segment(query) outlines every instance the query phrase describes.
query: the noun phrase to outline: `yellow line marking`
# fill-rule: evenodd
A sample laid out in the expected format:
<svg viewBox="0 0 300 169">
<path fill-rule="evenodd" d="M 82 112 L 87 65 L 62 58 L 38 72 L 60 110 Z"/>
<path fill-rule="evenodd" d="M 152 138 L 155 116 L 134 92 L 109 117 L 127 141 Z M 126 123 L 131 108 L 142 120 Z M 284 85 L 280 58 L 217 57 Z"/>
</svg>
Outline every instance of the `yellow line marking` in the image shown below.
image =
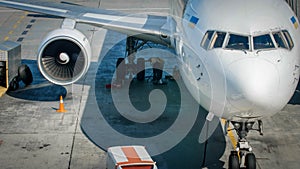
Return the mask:
<svg viewBox="0 0 300 169">
<path fill-rule="evenodd" d="M 16 29 L 18 26 L 18 24 L 14 24 L 13 29 Z"/>
<path fill-rule="evenodd" d="M 231 141 L 233 148 L 236 149 L 237 143 L 237 141 L 234 135 L 233 131 L 228 131 L 228 135 Z"/>
<path fill-rule="evenodd" d="M 231 129 L 229 125 L 227 130 L 228 132 L 228 134 L 227 134 L 229 138 L 234 149 L 235 150 L 236 150 L 238 141 L 237 140 L 233 131 L 234 130 L 228 130 Z M 225 119 L 222 119 L 222 124 L 225 125 L 226 121 Z M 241 159 L 240 154 L 238 151 L 238 155 L 239 159 Z"/>
<path fill-rule="evenodd" d="M 18 27 L 28 14 L 28 12 L 24 12 L 24 15 L 20 16 L 19 20 L 13 25 L 13 29 L 8 32 L 8 35 L 12 35 L 13 34 L 15 29 L 18 28 Z M 9 36 L 7 36 L 4 38 L 4 42 L 5 41 L 9 40 Z"/>
<path fill-rule="evenodd" d="M 229 138 L 234 149 L 236 149 L 237 143 L 237 141 L 234 133 L 233 130 L 228 130 L 232 128 L 229 127 L 229 125 L 227 129 L 228 133 L 229 134 L 227 134 Z M 225 125 L 226 121 L 227 120 L 223 119 L 221 120 L 223 125 Z"/>
</svg>

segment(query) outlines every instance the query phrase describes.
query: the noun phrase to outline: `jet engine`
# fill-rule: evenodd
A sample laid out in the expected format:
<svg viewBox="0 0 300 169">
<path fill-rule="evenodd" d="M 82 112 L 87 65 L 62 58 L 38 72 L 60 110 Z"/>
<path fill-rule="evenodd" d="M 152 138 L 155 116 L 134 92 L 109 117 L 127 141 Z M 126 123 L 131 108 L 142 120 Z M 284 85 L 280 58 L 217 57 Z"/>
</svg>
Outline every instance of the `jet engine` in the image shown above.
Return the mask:
<svg viewBox="0 0 300 169">
<path fill-rule="evenodd" d="M 91 56 L 91 49 L 90 44 L 86 36 L 79 31 L 75 29 L 56 29 L 48 34 L 42 42 L 39 48 L 38 57 L 38 65 L 39 69 L 44 77 L 51 82 L 55 84 L 62 85 L 66 85 L 71 84 L 79 80 L 87 71 L 89 67 Z"/>
</svg>

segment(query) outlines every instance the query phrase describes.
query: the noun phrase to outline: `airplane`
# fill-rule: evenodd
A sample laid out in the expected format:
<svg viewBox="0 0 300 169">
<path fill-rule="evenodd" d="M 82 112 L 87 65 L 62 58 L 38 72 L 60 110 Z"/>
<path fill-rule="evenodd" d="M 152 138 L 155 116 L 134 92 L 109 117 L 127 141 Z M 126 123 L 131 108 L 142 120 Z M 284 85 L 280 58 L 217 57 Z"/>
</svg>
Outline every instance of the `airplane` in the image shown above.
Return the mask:
<svg viewBox="0 0 300 169">
<path fill-rule="evenodd" d="M 49 33 L 42 42 L 39 48 L 37 60 L 39 69 L 45 78 L 51 82 L 60 85 L 67 85 L 78 81 L 88 70 L 92 52 L 90 44 L 84 34 L 76 29 L 76 23 L 82 23 L 97 26 L 123 33 L 131 37 L 164 45 L 175 50 L 181 76 L 187 88 L 197 102 L 208 111 L 207 121 L 215 117 L 227 119 L 225 130 L 231 123 L 239 138 L 237 148 L 230 153 L 228 165 L 229 169 L 236 169 L 243 167 L 250 169 L 256 169 L 256 158 L 246 137 L 250 130 L 256 130 L 263 135 L 263 128 L 262 119 L 273 115 L 282 110 L 294 93 L 299 80 L 300 68 L 300 33 L 299 22 L 294 12 L 284 0 L 226 0 L 170 0 L 171 10 L 169 16 L 162 16 L 139 14 L 130 15 L 119 12 L 76 5 L 26 0 L 11 1 L 7 0 L 0 0 L 0 6 L 60 17 L 64 20 L 61 27 Z M 258 128 L 253 128 L 254 124 L 258 124 Z"/>
</svg>

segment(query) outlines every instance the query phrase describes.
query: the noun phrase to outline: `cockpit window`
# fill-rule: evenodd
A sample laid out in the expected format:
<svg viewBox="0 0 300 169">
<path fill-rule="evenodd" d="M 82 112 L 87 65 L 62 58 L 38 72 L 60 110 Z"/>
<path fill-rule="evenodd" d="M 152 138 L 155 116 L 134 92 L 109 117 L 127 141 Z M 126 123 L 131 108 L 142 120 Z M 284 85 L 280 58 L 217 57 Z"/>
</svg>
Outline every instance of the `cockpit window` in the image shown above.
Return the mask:
<svg viewBox="0 0 300 169">
<path fill-rule="evenodd" d="M 238 35 L 234 34 L 230 34 L 229 36 L 229 40 L 227 46 L 226 44 L 226 48 L 230 49 L 243 50 L 249 50 L 249 37 L 247 36 Z"/>
<path fill-rule="evenodd" d="M 225 32 L 216 32 L 215 36 L 214 36 L 212 44 L 213 46 L 213 48 L 222 48 L 224 40 L 225 40 L 226 34 Z"/>
<path fill-rule="evenodd" d="M 208 49 L 208 47 L 212 38 L 212 37 L 214 33 L 214 31 L 207 31 L 206 34 L 205 34 L 203 39 L 202 40 L 201 45 L 204 49 Z"/>
<path fill-rule="evenodd" d="M 255 50 L 266 49 L 275 48 L 274 44 L 270 35 L 271 34 L 264 34 L 266 35 L 254 36 L 253 39 L 254 48 Z"/>
<path fill-rule="evenodd" d="M 208 30 L 205 34 L 201 42 L 201 46 L 206 50 L 208 50 L 218 48 L 223 48 L 234 50 L 241 50 L 245 52 L 246 55 L 248 53 L 245 51 L 250 51 L 250 52 L 254 50 L 259 51 L 271 49 L 275 49 L 279 48 L 291 50 L 294 46 L 294 44 L 290 35 L 288 31 L 286 30 L 280 30 L 268 32 L 264 33 L 266 34 L 254 35 L 242 35 L 214 30 Z"/>
<path fill-rule="evenodd" d="M 201 43 L 201 45 L 204 49 L 208 50 L 206 49 L 221 48 L 222 48 L 223 44 L 224 41 L 226 36 L 226 32 L 214 31 L 207 31 Z"/>
<path fill-rule="evenodd" d="M 290 35 L 288 31 L 286 30 L 284 30 L 282 31 L 287 41 L 289 48 L 290 49 L 292 49 L 294 46 L 294 44 Z"/>
<path fill-rule="evenodd" d="M 284 35 L 280 32 L 274 32 L 273 35 L 274 38 L 278 48 L 283 48 L 287 49 L 288 48 L 286 43 L 285 40 Z"/>
</svg>

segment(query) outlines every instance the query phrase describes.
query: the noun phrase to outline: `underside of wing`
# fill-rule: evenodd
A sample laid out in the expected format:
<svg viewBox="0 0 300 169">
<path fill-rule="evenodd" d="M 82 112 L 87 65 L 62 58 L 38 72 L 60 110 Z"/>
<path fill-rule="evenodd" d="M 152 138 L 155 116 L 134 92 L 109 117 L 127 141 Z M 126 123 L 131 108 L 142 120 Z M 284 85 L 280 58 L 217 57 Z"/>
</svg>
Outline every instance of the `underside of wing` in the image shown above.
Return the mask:
<svg viewBox="0 0 300 169">
<path fill-rule="evenodd" d="M 27 11 L 49 15 L 65 18 L 71 19 L 78 23 L 83 23 L 101 27 L 112 30 L 116 31 L 145 40 L 166 45 L 170 45 L 170 39 L 171 33 L 170 29 L 171 19 L 166 16 L 158 16 L 143 14 L 126 14 L 115 11 L 87 7 L 76 5 L 69 3 L 62 3 L 46 2 L 27 0 L 8 1 L 4 0 L 0 0 L 0 6 L 22 10 Z"/>
</svg>

